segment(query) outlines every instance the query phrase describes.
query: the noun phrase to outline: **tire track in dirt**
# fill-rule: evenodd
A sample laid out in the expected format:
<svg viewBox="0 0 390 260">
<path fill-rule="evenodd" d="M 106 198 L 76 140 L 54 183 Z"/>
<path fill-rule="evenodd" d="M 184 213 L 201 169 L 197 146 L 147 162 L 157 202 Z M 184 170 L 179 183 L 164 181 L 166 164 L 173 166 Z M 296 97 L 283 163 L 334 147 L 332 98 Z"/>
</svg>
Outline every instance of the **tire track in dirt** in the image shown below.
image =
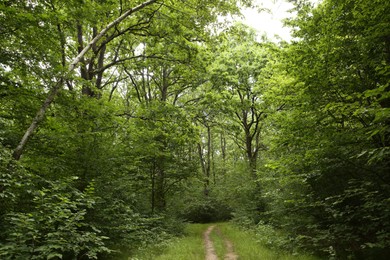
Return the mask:
<svg viewBox="0 0 390 260">
<path fill-rule="evenodd" d="M 205 249 L 206 253 L 205 260 L 218 260 L 213 243 L 210 237 L 211 232 L 212 233 L 216 226 L 214 225 L 213 225 L 208 227 L 208 228 L 204 233 L 204 239 Z M 222 233 L 219 228 L 216 228 L 216 232 L 218 236 L 219 236 L 224 240 L 224 244 L 227 252 L 224 257 L 224 260 L 236 260 L 238 259 L 238 255 L 236 254 L 234 250 L 233 243 L 225 237 Z"/>
<path fill-rule="evenodd" d="M 227 248 L 227 252 L 224 257 L 224 260 L 236 260 L 238 259 L 238 255 L 234 252 L 234 248 L 232 242 L 226 239 L 224 239 L 226 250 Z"/>
<path fill-rule="evenodd" d="M 215 225 L 211 225 L 213 226 L 209 226 L 207 230 L 204 233 L 204 241 L 206 253 L 205 260 L 218 260 L 218 258 L 215 252 L 215 249 L 212 241 L 210 237 L 210 233 L 212 232 L 215 227 Z"/>
</svg>

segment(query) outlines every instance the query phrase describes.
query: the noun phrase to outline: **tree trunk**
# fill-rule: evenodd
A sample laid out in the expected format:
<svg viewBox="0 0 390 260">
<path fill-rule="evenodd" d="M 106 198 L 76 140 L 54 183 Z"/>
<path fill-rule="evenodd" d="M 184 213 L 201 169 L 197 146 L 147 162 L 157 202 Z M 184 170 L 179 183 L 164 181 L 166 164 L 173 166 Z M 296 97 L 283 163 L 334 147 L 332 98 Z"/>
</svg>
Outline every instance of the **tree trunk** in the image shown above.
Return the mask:
<svg viewBox="0 0 390 260">
<path fill-rule="evenodd" d="M 203 150 L 203 149 L 200 143 L 198 143 L 198 151 L 202 170 L 204 177 L 204 193 L 207 197 L 209 193 L 210 180 L 211 170 L 212 148 L 211 131 L 211 127 L 207 125 L 205 125 L 207 129 L 207 150 L 206 159 Z"/>
<path fill-rule="evenodd" d="M 153 215 L 155 212 L 155 204 L 156 198 L 155 191 L 155 187 L 156 167 L 154 162 L 153 168 L 151 172 L 151 186 L 152 184 L 151 191 L 151 211 Z"/>
<path fill-rule="evenodd" d="M 220 135 L 221 141 L 221 147 L 222 157 L 224 165 L 225 167 L 226 159 L 226 139 L 223 132 L 222 131 Z"/>
<path fill-rule="evenodd" d="M 208 196 L 209 194 L 209 180 L 208 175 L 207 168 L 204 157 L 203 153 L 203 149 L 200 143 L 198 143 L 198 150 L 201 167 L 204 178 L 204 191 L 203 191 L 205 196 Z"/>
<path fill-rule="evenodd" d="M 254 179 L 256 179 L 257 163 L 257 155 L 253 154 L 249 159 L 248 157 L 249 161 L 249 165 L 251 176 Z"/>
<path fill-rule="evenodd" d="M 159 164 L 162 163 L 156 160 L 153 165 L 152 182 L 152 213 L 160 213 L 164 211 L 165 209 L 166 204 L 165 193 L 165 172 L 163 167 L 164 166 Z"/>
<path fill-rule="evenodd" d="M 42 120 L 45 114 L 47 109 L 50 105 L 54 99 L 58 92 L 62 84 L 62 82 L 56 85 L 51 91 L 47 97 L 41 108 L 39 110 L 33 120 L 31 124 L 23 136 L 21 140 L 16 148 L 13 153 L 13 159 L 18 160 L 19 160 L 23 152 L 25 146 L 29 139 L 32 135 L 34 131 Z"/>
<path fill-rule="evenodd" d="M 155 198 L 154 204 L 155 210 L 159 213 L 164 211 L 165 209 L 166 204 L 165 193 L 165 172 L 162 166 L 157 165 L 155 177 L 155 182 L 154 189 L 155 187 L 154 196 L 154 200 Z"/>
</svg>

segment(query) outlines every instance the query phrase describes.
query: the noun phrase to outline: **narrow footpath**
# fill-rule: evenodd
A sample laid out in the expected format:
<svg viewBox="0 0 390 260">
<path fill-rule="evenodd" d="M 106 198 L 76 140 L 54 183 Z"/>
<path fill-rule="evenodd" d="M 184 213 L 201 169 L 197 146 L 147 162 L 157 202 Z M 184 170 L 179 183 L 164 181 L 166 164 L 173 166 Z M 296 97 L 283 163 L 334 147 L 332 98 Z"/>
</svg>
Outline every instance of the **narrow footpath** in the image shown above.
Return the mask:
<svg viewBox="0 0 390 260">
<path fill-rule="evenodd" d="M 271 260 L 318 260 L 321 258 L 303 254 L 294 254 L 275 249 L 271 249 L 259 241 L 259 235 L 249 230 L 245 231 L 231 223 L 225 222 L 210 224 L 187 224 L 184 236 L 174 239 L 164 247 L 159 246 L 143 249 L 127 259 L 132 260 L 239 260 L 237 259 L 252 260 L 264 259 Z"/>
<path fill-rule="evenodd" d="M 215 225 L 210 225 L 204 233 L 203 235 L 205 250 L 205 260 L 218 260 L 218 257 L 215 250 L 213 242 L 210 236 L 210 235 L 215 229 L 215 233 L 222 239 L 223 239 L 226 253 L 224 257 L 224 260 L 237 260 L 238 256 L 234 251 L 233 243 L 225 237 L 224 236 L 220 230 L 215 228 Z"/>
</svg>

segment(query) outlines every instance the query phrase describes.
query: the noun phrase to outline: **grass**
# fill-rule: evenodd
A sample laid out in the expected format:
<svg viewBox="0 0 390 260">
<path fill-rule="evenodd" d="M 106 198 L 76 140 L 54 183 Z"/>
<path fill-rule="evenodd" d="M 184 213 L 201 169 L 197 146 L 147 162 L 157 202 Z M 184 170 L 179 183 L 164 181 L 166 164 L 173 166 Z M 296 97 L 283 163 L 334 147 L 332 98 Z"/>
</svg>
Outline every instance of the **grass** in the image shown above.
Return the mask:
<svg viewBox="0 0 390 260">
<path fill-rule="evenodd" d="M 259 244 L 254 235 L 249 232 L 246 232 L 241 230 L 235 226 L 229 223 L 220 223 L 217 225 L 226 238 L 233 242 L 235 252 L 239 255 L 239 259 L 250 260 L 264 259 L 265 260 L 314 260 L 319 259 L 312 256 L 304 255 L 300 255 L 296 256 L 289 254 L 272 250 L 263 245 Z"/>
<path fill-rule="evenodd" d="M 216 253 L 221 260 L 226 252 L 224 239 L 230 240 L 234 246 L 234 250 L 239 257 L 239 259 L 248 260 L 256 260 L 260 259 L 267 260 L 318 260 L 318 258 L 306 255 L 300 255 L 296 256 L 272 250 L 261 244 L 257 241 L 255 236 L 249 232 L 246 232 L 229 223 L 215 223 L 216 226 L 210 236 L 214 245 Z M 203 234 L 211 224 L 188 224 L 186 228 L 186 236 L 172 240 L 165 247 L 157 246 L 141 251 L 135 256 L 128 259 L 135 260 L 205 260 L 205 252 L 203 240 Z"/>
<path fill-rule="evenodd" d="M 173 240 L 164 248 L 158 247 L 153 247 L 146 250 L 141 251 L 135 256 L 128 259 L 151 260 L 203 260 L 205 257 L 205 251 L 203 241 L 203 234 L 209 225 L 207 224 L 188 224 L 185 231 L 186 236 Z"/>
<path fill-rule="evenodd" d="M 224 241 L 222 233 L 220 229 L 219 230 L 219 225 L 216 225 L 216 226 L 213 231 L 210 235 L 210 237 L 212 241 L 214 246 L 215 252 L 219 259 L 223 259 L 225 254 L 227 253 L 227 250 L 226 250 Z"/>
</svg>

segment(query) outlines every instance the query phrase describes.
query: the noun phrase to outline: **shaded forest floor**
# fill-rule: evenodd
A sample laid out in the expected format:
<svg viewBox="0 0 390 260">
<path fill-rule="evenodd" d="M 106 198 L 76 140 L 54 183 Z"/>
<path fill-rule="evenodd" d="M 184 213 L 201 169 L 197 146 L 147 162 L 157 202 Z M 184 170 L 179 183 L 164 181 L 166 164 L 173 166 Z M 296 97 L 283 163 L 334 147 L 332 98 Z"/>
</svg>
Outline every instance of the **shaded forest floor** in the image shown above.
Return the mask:
<svg viewBox="0 0 390 260">
<path fill-rule="evenodd" d="M 260 259 L 273 260 L 314 260 L 318 258 L 306 255 L 293 255 L 269 249 L 264 245 L 260 244 L 252 233 L 241 230 L 230 223 L 216 223 L 212 224 L 190 224 L 187 226 L 185 236 L 176 239 L 169 242 L 163 246 L 158 246 L 145 250 L 130 258 L 132 260 L 173 260 L 219 260 L 217 259 L 232 260 L 240 259 L 249 260 L 256 260 Z"/>
</svg>

